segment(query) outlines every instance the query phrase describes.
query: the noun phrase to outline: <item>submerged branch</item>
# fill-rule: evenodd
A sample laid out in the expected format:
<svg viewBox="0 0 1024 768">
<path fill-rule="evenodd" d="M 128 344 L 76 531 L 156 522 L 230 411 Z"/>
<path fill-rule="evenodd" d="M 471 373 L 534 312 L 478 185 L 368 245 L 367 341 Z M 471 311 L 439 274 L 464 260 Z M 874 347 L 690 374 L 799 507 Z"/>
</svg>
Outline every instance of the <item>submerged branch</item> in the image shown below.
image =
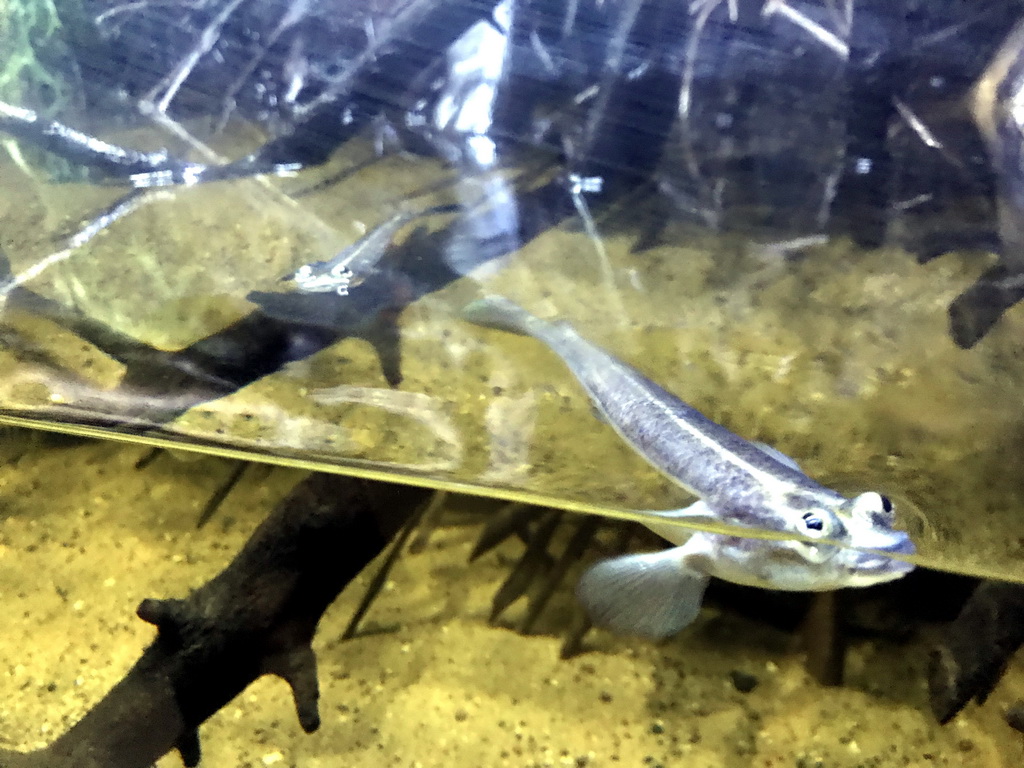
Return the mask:
<svg viewBox="0 0 1024 768">
<path fill-rule="evenodd" d="M 319 727 L 317 668 L 311 642 L 321 615 L 341 591 L 384 547 L 429 492 L 333 475 L 314 474 L 299 484 L 258 529 L 231 563 L 220 574 L 183 599 L 145 599 L 137 609 L 139 617 L 159 628 L 157 637 L 122 680 L 85 717 L 47 747 L 27 754 L 0 750 L 0 768 L 147 768 L 171 749 L 178 749 L 186 766 L 198 765 L 200 754 L 198 727 L 262 674 L 282 677 L 291 687 L 300 724 L 307 733 Z"/>
</svg>

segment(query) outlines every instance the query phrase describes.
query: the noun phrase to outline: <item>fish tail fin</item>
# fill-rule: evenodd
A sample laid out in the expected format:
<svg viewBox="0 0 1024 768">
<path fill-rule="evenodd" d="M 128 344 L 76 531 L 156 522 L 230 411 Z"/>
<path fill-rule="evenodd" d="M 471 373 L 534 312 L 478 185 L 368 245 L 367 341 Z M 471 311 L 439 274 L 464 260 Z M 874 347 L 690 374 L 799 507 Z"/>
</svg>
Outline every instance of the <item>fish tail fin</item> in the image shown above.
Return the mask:
<svg viewBox="0 0 1024 768">
<path fill-rule="evenodd" d="M 464 319 L 476 325 L 503 330 L 521 335 L 536 335 L 547 323 L 535 317 L 514 302 L 502 296 L 490 295 L 474 301 L 465 306 L 461 313 Z"/>
<path fill-rule="evenodd" d="M 678 547 L 654 553 L 624 555 L 597 563 L 584 573 L 577 587 L 577 596 L 594 623 L 620 633 L 635 634 L 654 639 L 661 639 L 674 635 L 694 621 L 699 612 L 709 577 L 686 566 Z"/>
</svg>

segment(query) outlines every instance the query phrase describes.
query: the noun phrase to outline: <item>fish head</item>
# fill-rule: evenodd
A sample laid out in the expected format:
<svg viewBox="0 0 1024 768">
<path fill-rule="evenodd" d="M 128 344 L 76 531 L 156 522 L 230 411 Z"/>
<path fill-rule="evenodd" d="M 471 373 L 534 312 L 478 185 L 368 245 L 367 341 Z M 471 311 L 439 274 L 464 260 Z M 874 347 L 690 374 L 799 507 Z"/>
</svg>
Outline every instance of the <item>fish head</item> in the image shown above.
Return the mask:
<svg viewBox="0 0 1024 768">
<path fill-rule="evenodd" d="M 916 549 L 908 533 L 895 528 L 895 507 L 888 497 L 876 492 L 866 492 L 843 502 L 836 513 L 843 525 L 845 534 L 839 541 L 845 545 L 841 554 L 850 569 L 850 579 L 847 586 L 865 586 L 899 578 L 913 569 L 913 565 L 898 558 L 915 555 Z"/>
<path fill-rule="evenodd" d="M 792 528 L 802 539 L 773 542 L 764 552 L 766 572 L 770 573 L 776 589 L 820 591 L 846 587 L 862 587 L 894 580 L 907 574 L 914 566 L 898 558 L 915 554 L 915 548 L 909 536 L 895 527 L 895 509 L 889 498 L 874 492 L 867 492 L 850 499 L 839 497 L 833 501 L 822 500 L 808 508 L 794 509 Z"/>
<path fill-rule="evenodd" d="M 699 534 L 712 545 L 699 558 L 691 558 L 687 563 L 691 568 L 728 581 L 749 586 L 785 591 L 828 591 L 850 587 L 864 587 L 895 580 L 909 573 L 914 566 L 886 555 L 831 544 L 791 540 L 781 541 L 709 534 Z"/>
<path fill-rule="evenodd" d="M 280 282 L 301 282 L 306 281 L 314 277 L 318 269 L 322 268 L 324 262 L 312 262 L 301 266 L 300 268 L 292 272 L 287 273 L 280 278 Z"/>
<path fill-rule="evenodd" d="M 709 535 L 709 541 L 715 541 L 714 552 L 702 565 L 708 573 L 737 583 L 789 591 L 824 591 L 848 587 L 862 587 L 894 580 L 907 574 L 914 566 L 898 558 L 914 554 L 914 546 L 907 534 L 894 528 L 894 508 L 887 498 L 872 492 L 849 499 L 834 493 L 823 494 L 815 493 L 790 496 L 776 509 L 778 530 L 795 535 L 792 539 L 759 539 Z"/>
<path fill-rule="evenodd" d="M 346 288 L 350 285 L 352 276 L 350 271 L 342 265 L 335 265 L 330 262 L 318 261 L 304 265 L 294 272 L 281 278 L 282 282 L 290 281 L 295 283 L 298 290 L 304 293 L 324 293 Z"/>
</svg>

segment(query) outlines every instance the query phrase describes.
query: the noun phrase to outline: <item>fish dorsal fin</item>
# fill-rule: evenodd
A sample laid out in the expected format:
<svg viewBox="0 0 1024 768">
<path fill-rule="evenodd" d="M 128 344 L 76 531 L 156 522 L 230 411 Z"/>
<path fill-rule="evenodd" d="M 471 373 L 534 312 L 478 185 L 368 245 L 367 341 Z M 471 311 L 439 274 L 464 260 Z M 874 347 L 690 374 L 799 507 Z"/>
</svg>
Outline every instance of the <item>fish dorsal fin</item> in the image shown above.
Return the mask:
<svg viewBox="0 0 1024 768">
<path fill-rule="evenodd" d="M 784 465 L 798 471 L 802 471 L 796 461 L 787 455 L 775 448 L 763 442 L 754 441 L 751 443 L 766 455 Z"/>
<path fill-rule="evenodd" d="M 709 577 L 684 565 L 682 548 L 678 547 L 659 552 L 626 555 L 599 562 L 584 573 L 577 588 L 577 595 L 594 623 L 619 633 L 633 634 L 655 639 L 672 636 L 694 621 L 699 612 Z"/>
</svg>

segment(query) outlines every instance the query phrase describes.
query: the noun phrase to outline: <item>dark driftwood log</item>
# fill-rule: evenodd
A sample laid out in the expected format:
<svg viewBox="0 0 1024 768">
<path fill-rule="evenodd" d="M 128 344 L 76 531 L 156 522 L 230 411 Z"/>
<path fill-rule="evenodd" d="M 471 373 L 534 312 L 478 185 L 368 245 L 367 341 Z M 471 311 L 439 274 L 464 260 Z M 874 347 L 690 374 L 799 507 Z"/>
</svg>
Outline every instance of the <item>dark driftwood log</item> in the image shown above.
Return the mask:
<svg viewBox="0 0 1024 768">
<path fill-rule="evenodd" d="M 972 699 L 982 705 L 1000 679 L 1010 658 L 1024 642 L 1024 585 L 985 580 L 980 584 L 932 651 L 929 672 L 930 705 L 935 716 L 942 724 L 948 722 Z"/>
<path fill-rule="evenodd" d="M 184 599 L 143 600 L 136 613 L 159 628 L 158 636 L 125 677 L 78 723 L 44 749 L 29 753 L 0 752 L 0 768 L 147 768 L 171 749 L 178 749 L 187 767 L 197 765 L 200 756 L 198 726 L 264 673 L 279 675 L 291 686 L 301 726 L 309 733 L 319 726 L 316 660 L 310 644 L 322 613 L 338 594 L 381 550 L 429 492 L 325 474 L 314 474 L 299 484 L 256 531 L 235 559 L 218 575 Z"/>
</svg>

